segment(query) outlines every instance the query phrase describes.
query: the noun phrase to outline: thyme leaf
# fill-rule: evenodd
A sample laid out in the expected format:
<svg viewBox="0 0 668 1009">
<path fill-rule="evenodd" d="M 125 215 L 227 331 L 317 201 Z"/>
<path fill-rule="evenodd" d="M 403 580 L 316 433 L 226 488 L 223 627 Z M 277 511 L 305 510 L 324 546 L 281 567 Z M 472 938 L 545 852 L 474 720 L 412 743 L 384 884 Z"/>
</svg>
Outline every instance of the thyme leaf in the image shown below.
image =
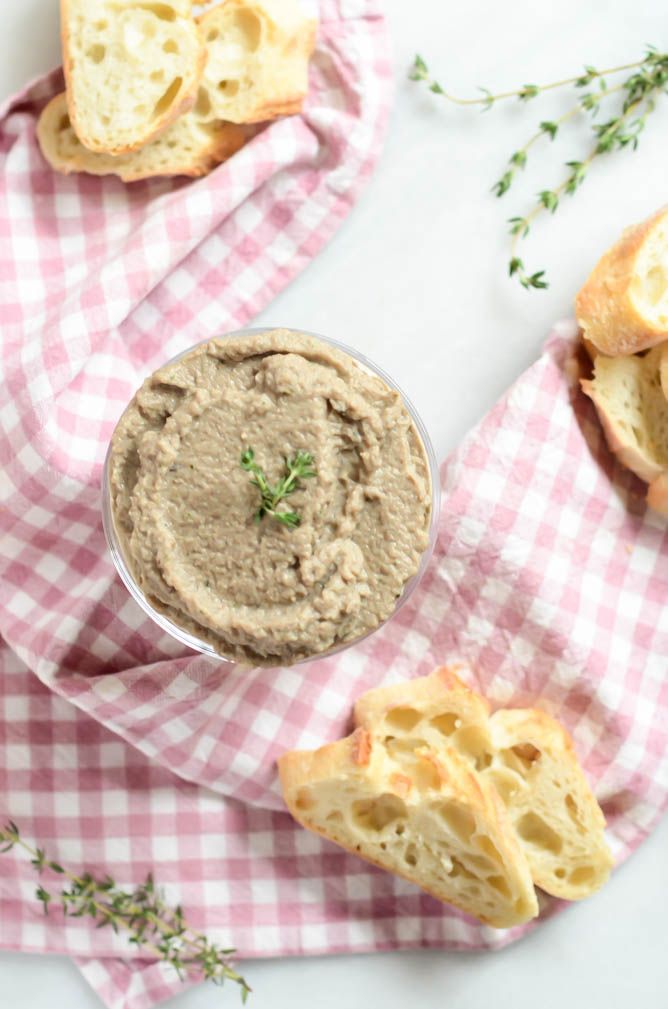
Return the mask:
<svg viewBox="0 0 668 1009">
<path fill-rule="evenodd" d="M 33 846 L 23 839 L 16 824 L 10 820 L 0 832 L 0 853 L 19 848 L 26 852 L 37 872 L 50 871 L 62 877 L 63 885 L 58 899 L 65 917 L 90 917 L 98 928 L 111 927 L 115 933 L 126 932 L 130 944 L 140 948 L 148 954 L 171 965 L 180 979 L 197 978 L 209 980 L 218 985 L 228 981 L 239 985 L 242 1002 L 246 1002 L 251 990 L 244 978 L 236 971 L 230 958 L 236 951 L 218 947 L 205 936 L 189 927 L 179 906 L 174 909 L 165 903 L 150 873 L 144 883 L 131 890 L 122 889 L 109 876 L 99 879 L 89 872 L 78 875 L 72 873 L 58 863 L 49 859 L 43 849 Z M 49 914 L 54 897 L 40 882 L 35 892 L 45 914 Z"/>
<path fill-rule="evenodd" d="M 255 460 L 255 451 L 250 447 L 241 455 L 240 462 L 242 469 L 252 474 L 251 484 L 258 489 L 261 495 L 261 503 L 254 517 L 256 522 L 261 522 L 265 516 L 271 517 L 291 529 L 297 528 L 301 523 L 301 517 L 297 512 L 289 510 L 279 510 L 278 504 L 298 489 L 302 480 L 317 477 L 314 458 L 310 453 L 299 451 L 294 456 L 285 458 L 285 468 L 284 475 L 274 487 L 270 485 L 262 468 Z"/>
<path fill-rule="evenodd" d="M 566 162 L 567 174 L 560 184 L 539 190 L 535 205 L 527 213 L 508 219 L 512 238 L 508 271 L 525 288 L 543 289 L 547 287 L 543 270 L 529 274 L 517 252 L 519 243 L 529 232 L 535 218 L 544 211 L 554 214 L 559 207 L 561 195 L 574 195 L 585 180 L 595 159 L 602 155 L 625 149 L 636 150 L 649 116 L 655 107 L 657 97 L 668 91 L 668 54 L 649 45 L 643 58 L 634 62 L 599 70 L 587 64 L 583 73 L 545 85 L 525 84 L 514 90 L 495 94 L 482 87 L 482 97 L 462 98 L 453 95 L 431 76 L 428 66 L 422 56 L 416 56 L 409 75 L 411 80 L 424 83 L 431 92 L 454 104 L 465 106 L 479 106 L 483 111 L 492 108 L 497 102 L 513 98 L 525 103 L 553 89 L 573 87 L 577 98 L 575 105 L 557 120 L 541 120 L 537 130 L 524 145 L 512 153 L 503 172 L 490 190 L 498 197 L 502 197 L 512 188 L 517 172 L 526 168 L 529 149 L 542 138 L 554 139 L 568 121 L 583 113 L 596 117 L 604 102 L 617 101 L 617 106 L 610 109 L 609 119 L 591 124 L 594 144 L 587 157 Z M 632 74 L 610 88 L 606 78 L 630 70 Z"/>
</svg>

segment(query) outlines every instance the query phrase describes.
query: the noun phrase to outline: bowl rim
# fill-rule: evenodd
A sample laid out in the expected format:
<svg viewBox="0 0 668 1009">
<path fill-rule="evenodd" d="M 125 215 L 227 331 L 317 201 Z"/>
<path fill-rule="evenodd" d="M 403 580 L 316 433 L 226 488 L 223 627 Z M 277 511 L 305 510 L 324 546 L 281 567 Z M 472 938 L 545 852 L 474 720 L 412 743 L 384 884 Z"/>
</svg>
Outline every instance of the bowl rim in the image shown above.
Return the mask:
<svg viewBox="0 0 668 1009">
<path fill-rule="evenodd" d="M 382 622 L 355 639 L 341 643 L 327 651 L 298 660 L 290 665 L 297 666 L 333 656 L 361 643 L 387 625 L 407 603 L 421 581 L 432 559 L 437 538 L 441 501 L 441 493 L 439 467 L 432 442 L 425 424 L 412 402 L 399 385 L 386 371 L 361 352 L 338 340 L 301 328 L 273 325 L 242 328 L 199 341 L 155 368 L 151 373 L 174 364 L 200 347 L 217 340 L 250 336 L 277 330 L 285 330 L 317 339 L 348 355 L 366 370 L 378 377 L 399 394 L 421 439 L 429 467 L 431 487 L 431 509 L 428 544 L 422 555 L 418 569 L 405 584 L 393 610 Z M 125 560 L 116 528 L 111 501 L 109 468 L 110 469 L 113 436 L 134 395 L 114 426 L 105 457 L 102 474 L 102 516 L 105 538 L 116 570 L 129 593 L 148 617 L 175 640 L 194 651 L 231 666 L 244 664 L 220 654 L 210 643 L 190 633 L 153 606 L 139 587 Z"/>
</svg>

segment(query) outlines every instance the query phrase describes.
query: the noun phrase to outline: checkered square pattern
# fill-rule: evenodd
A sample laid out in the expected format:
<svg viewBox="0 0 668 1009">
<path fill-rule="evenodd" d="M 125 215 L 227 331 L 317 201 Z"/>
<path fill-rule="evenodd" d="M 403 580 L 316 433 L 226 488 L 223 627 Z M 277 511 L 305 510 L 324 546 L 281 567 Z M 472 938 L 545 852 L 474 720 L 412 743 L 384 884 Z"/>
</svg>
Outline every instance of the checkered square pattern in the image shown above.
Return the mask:
<svg viewBox="0 0 668 1009">
<path fill-rule="evenodd" d="M 468 659 L 478 688 L 499 704 L 538 703 L 565 722 L 608 818 L 610 841 L 619 862 L 644 839 L 668 802 L 667 534 L 664 520 L 646 511 L 641 484 L 617 467 L 605 448 L 595 416 L 572 378 L 573 327 L 558 326 L 543 355 L 471 434 L 442 470 L 444 497 L 436 555 L 418 592 L 382 631 L 338 656 L 291 669 L 240 670 L 184 651 L 143 616 L 116 577 L 104 544 L 100 515 L 100 474 L 108 437 L 126 402 L 146 372 L 195 341 L 244 324 L 315 255 L 346 214 L 377 158 L 388 107 L 389 68 L 384 22 L 373 0 L 323 0 L 311 96 L 303 115 L 271 125 L 229 163 L 199 182 L 155 181 L 125 187 L 112 179 L 60 178 L 47 171 L 34 141 L 35 116 L 63 79 L 55 73 L 10 102 L 0 117 L 0 313 L 3 381 L 0 385 L 0 633 L 0 816 L 10 816 L 56 858 L 74 868 L 91 868 L 130 886 L 152 870 L 170 899 L 183 905 L 192 923 L 245 958 L 421 947 L 472 949 L 501 947 L 527 930 L 491 930 L 298 828 L 283 810 L 276 784 L 275 759 L 285 748 L 317 746 L 346 732 L 353 698 L 374 685 L 423 674 L 445 659 Z M 111 932 L 40 910 L 34 898 L 34 871 L 19 855 L 0 858 L 0 947 L 71 954 L 109 1008 L 146 1009 L 180 988 L 166 967 L 147 962 Z M 545 899 L 542 919 L 561 906 Z"/>
</svg>

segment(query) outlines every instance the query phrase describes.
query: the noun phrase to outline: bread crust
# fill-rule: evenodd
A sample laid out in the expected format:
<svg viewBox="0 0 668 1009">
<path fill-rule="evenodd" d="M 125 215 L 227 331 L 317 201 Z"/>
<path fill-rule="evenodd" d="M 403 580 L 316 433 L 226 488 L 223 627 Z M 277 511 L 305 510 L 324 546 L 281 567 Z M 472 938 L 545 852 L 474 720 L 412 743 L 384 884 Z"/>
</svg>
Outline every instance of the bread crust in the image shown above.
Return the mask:
<svg viewBox="0 0 668 1009">
<path fill-rule="evenodd" d="M 614 417 L 609 412 L 604 401 L 598 394 L 594 380 L 587 380 L 583 379 L 580 383 L 583 391 L 591 400 L 596 410 L 609 449 L 617 458 L 622 465 L 630 470 L 646 483 L 650 483 L 661 475 L 664 471 L 662 466 L 645 454 L 637 447 L 629 443 L 627 435 Z"/>
<path fill-rule="evenodd" d="M 252 124 L 256 124 L 262 122 L 268 122 L 283 117 L 299 114 L 303 108 L 304 96 L 300 96 L 280 103 L 274 103 L 268 102 L 266 105 L 258 106 L 254 113 L 243 117 L 243 123 Z"/>
<path fill-rule="evenodd" d="M 637 384 L 643 407 L 640 417 L 634 417 L 633 408 L 626 404 L 627 417 L 610 408 L 610 385 L 606 396 L 605 391 L 606 377 L 599 374 L 599 363 L 595 362 L 594 379 L 581 380 L 581 387 L 594 404 L 609 448 L 622 464 L 649 485 L 647 500 L 649 507 L 662 514 L 668 514 L 667 488 L 668 450 L 661 439 L 654 440 L 651 416 L 668 412 L 666 393 L 668 385 L 668 344 L 651 349 L 644 357 L 632 356 L 613 360 L 599 354 L 601 368 L 629 370 L 631 380 Z M 640 434 L 637 429 L 638 425 L 644 429 Z"/>
<path fill-rule="evenodd" d="M 668 341 L 663 348 L 660 355 L 659 370 L 661 388 L 666 399 L 668 402 Z"/>
<path fill-rule="evenodd" d="M 115 157 L 94 153 L 80 145 L 79 154 L 64 158 L 60 156 L 57 147 L 57 129 L 61 116 L 68 114 L 66 96 L 62 94 L 52 99 L 44 109 L 38 122 L 37 135 L 42 152 L 52 168 L 64 175 L 83 172 L 99 176 L 114 175 L 128 183 L 159 176 L 182 176 L 195 178 L 204 176 L 239 150 L 248 141 L 249 129 L 234 124 L 221 123 L 211 127 L 209 135 L 202 133 L 202 143 L 199 149 L 191 154 L 187 163 L 175 149 L 172 162 L 161 165 L 159 170 L 145 162 L 144 148 L 129 154 Z M 151 143 L 161 143 L 159 138 Z"/>
<path fill-rule="evenodd" d="M 633 296 L 632 285 L 636 272 L 638 257 L 646 241 L 650 238 L 655 227 L 668 216 L 668 207 L 663 207 L 647 219 L 626 229 L 619 240 L 601 258 L 576 297 L 575 306 L 576 317 L 585 337 L 602 353 L 610 356 L 627 355 L 652 347 L 668 339 L 668 330 L 655 324 L 640 311 Z"/>
<path fill-rule="evenodd" d="M 668 474 L 663 472 L 649 483 L 646 499 L 648 506 L 658 513 L 668 517 Z"/>
<path fill-rule="evenodd" d="M 291 68 L 291 87 L 286 87 L 285 82 L 279 83 L 279 75 L 267 75 L 267 80 L 257 84 L 256 102 L 252 109 L 242 112 L 233 107 L 234 102 L 226 102 L 216 108 L 215 87 L 209 88 L 217 116 L 240 124 L 265 122 L 300 113 L 308 90 L 306 78 L 302 88 L 294 79 L 295 70 L 306 75 L 309 60 L 315 48 L 318 23 L 303 16 L 297 24 L 274 22 L 272 16 L 275 11 L 267 11 L 261 2 L 255 3 L 251 0 L 224 0 L 219 4 L 200 15 L 199 21 L 204 39 L 210 27 L 218 27 L 218 21 L 232 8 L 255 13 L 267 28 L 268 34 L 274 36 L 274 40 L 266 45 L 268 66 L 275 64 L 282 69 Z"/>
<path fill-rule="evenodd" d="M 244 118 L 244 122 L 255 123 L 272 120 L 301 113 L 307 91 L 296 93 L 291 96 L 285 95 L 278 101 L 268 99 L 266 103 L 257 107 L 253 114 Z M 317 22 L 312 21 L 304 23 L 298 35 L 291 40 L 284 53 L 285 58 L 299 61 L 308 62 L 315 48 L 317 31 Z"/>
<path fill-rule="evenodd" d="M 489 702 L 481 695 L 473 691 L 464 683 L 459 674 L 468 670 L 461 662 L 436 668 L 429 676 L 419 677 L 394 685 L 372 689 L 360 697 L 354 707 L 354 725 L 369 728 L 376 726 L 383 716 L 394 709 L 405 707 L 410 708 L 416 704 L 440 706 L 446 695 L 454 710 L 466 713 L 471 720 L 475 719 L 486 720 L 492 710 Z"/>
<path fill-rule="evenodd" d="M 591 363 L 594 364 L 597 356 L 600 356 L 602 352 L 598 350 L 592 342 L 586 338 L 582 332 L 580 334 L 582 345 Z"/>
<path fill-rule="evenodd" d="M 88 136 L 80 115 L 78 105 L 74 97 L 73 76 L 74 62 L 72 57 L 71 32 L 67 29 L 70 22 L 70 7 L 72 0 L 60 0 L 61 43 L 68 109 L 72 124 L 83 145 L 91 151 L 116 156 L 130 153 L 141 148 L 162 134 L 179 118 L 192 108 L 196 100 L 197 92 L 207 62 L 207 51 L 201 40 L 196 62 L 189 83 L 184 82 L 182 94 L 179 100 L 172 103 L 162 115 L 154 119 L 151 128 L 146 130 L 134 143 L 119 143 L 106 146 L 95 141 L 93 137 Z"/>
</svg>

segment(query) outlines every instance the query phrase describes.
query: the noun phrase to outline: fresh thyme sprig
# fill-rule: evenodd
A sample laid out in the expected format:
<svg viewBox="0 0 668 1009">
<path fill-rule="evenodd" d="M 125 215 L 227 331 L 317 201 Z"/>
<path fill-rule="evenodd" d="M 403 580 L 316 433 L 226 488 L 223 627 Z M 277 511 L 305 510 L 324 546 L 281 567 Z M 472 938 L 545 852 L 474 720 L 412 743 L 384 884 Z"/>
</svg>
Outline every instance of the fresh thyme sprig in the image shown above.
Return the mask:
<svg viewBox="0 0 668 1009">
<path fill-rule="evenodd" d="M 441 95 L 448 100 L 458 105 L 480 105 L 485 110 L 491 108 L 496 102 L 510 98 L 518 98 L 521 102 L 526 102 L 536 97 L 541 93 L 570 85 L 581 87 L 586 86 L 596 79 L 629 69 L 634 69 L 640 66 L 643 60 L 598 71 L 593 66 L 586 66 L 582 74 L 545 85 L 526 84 L 515 90 L 493 94 L 487 88 L 478 88 L 482 93 L 482 97 L 463 99 L 449 93 L 434 79 L 430 75 L 428 68 L 423 58 L 417 54 L 410 75 L 411 80 L 426 82 L 432 92 Z"/>
<path fill-rule="evenodd" d="M 131 891 L 122 890 L 109 876 L 99 880 L 89 873 L 75 875 L 47 856 L 43 849 L 31 845 L 23 839 L 16 824 L 11 821 L 0 832 L 0 854 L 19 847 L 30 856 L 31 863 L 40 875 L 44 871 L 51 871 L 67 881 L 56 898 L 40 882 L 35 892 L 47 915 L 54 899 L 59 901 L 64 915 L 79 918 L 86 916 L 94 919 L 97 928 L 110 927 L 117 933 L 125 930 L 130 944 L 171 965 L 180 979 L 199 978 L 221 985 L 227 980 L 239 984 L 242 1002 L 246 1002 L 251 990 L 244 978 L 233 968 L 230 958 L 236 951 L 218 947 L 203 935 L 188 927 L 180 906 L 173 909 L 165 904 L 150 874 L 145 882 Z"/>
<path fill-rule="evenodd" d="M 278 510 L 279 503 L 299 488 L 300 481 L 317 476 L 313 456 L 307 452 L 298 452 L 292 457 L 285 457 L 285 472 L 283 477 L 274 488 L 270 485 L 262 468 L 255 460 L 255 453 L 251 447 L 241 454 L 240 464 L 243 469 L 254 475 L 250 483 L 261 492 L 261 504 L 255 515 L 255 521 L 260 522 L 266 515 L 293 529 L 301 524 L 301 516 L 295 511 Z"/>
<path fill-rule="evenodd" d="M 586 158 L 565 162 L 569 172 L 558 186 L 538 192 L 536 203 L 527 214 L 510 218 L 508 222 L 512 239 L 508 274 L 517 278 L 523 287 L 539 289 L 548 287 L 544 270 L 528 273 L 518 253 L 519 243 L 529 232 L 536 217 L 544 211 L 555 213 L 563 195 L 573 195 L 580 188 L 595 157 L 628 147 L 635 150 L 658 95 L 668 90 L 668 53 L 662 53 L 648 46 L 644 58 L 635 62 L 601 70 L 588 65 L 580 75 L 545 85 L 526 84 L 515 90 L 494 94 L 484 88 L 482 97 L 462 99 L 450 94 L 431 76 L 424 60 L 417 55 L 409 76 L 412 80 L 425 83 L 431 92 L 459 105 L 478 105 L 485 111 L 501 100 L 513 98 L 526 103 L 547 91 L 571 85 L 580 91 L 575 105 L 558 119 L 541 121 L 537 130 L 522 147 L 511 154 L 506 169 L 491 189 L 498 198 L 504 196 L 512 186 L 518 172 L 526 167 L 529 149 L 543 137 L 554 140 L 563 125 L 580 113 L 596 115 L 605 101 L 615 95 L 622 96 L 621 106 L 606 122 L 592 124 L 595 143 Z M 627 70 L 633 71 L 627 79 L 613 87 L 608 87 L 606 78 Z"/>
</svg>

